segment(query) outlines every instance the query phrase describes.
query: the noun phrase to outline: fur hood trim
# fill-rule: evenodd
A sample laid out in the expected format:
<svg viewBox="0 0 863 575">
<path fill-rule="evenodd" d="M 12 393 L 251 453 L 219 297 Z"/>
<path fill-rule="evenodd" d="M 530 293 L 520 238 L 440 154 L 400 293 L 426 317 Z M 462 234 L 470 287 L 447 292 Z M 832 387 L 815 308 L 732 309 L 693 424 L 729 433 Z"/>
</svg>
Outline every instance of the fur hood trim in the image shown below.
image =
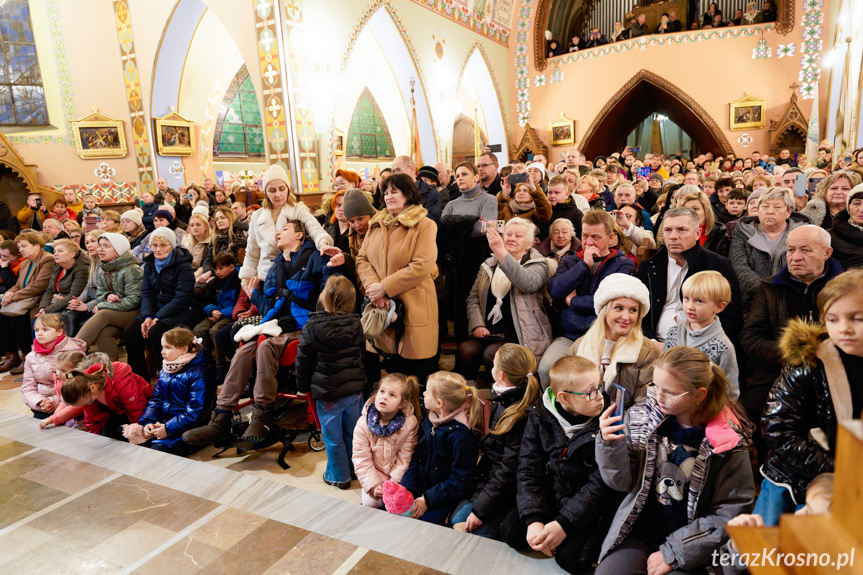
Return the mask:
<svg viewBox="0 0 863 575">
<path fill-rule="evenodd" d="M 800 319 L 793 319 L 788 324 L 784 331 L 780 340 L 780 349 L 785 362 L 790 366 L 796 367 L 803 366 L 815 366 L 818 355 L 819 346 L 827 337 L 826 328 L 820 324 Z"/>
<path fill-rule="evenodd" d="M 422 205 L 417 204 L 408 207 L 401 212 L 398 216 L 394 216 L 386 209 L 379 211 L 370 221 L 370 226 L 378 225 L 388 228 L 393 222 L 397 222 L 401 225 L 407 228 L 412 228 L 416 226 L 427 216 L 428 212 Z"/>
</svg>

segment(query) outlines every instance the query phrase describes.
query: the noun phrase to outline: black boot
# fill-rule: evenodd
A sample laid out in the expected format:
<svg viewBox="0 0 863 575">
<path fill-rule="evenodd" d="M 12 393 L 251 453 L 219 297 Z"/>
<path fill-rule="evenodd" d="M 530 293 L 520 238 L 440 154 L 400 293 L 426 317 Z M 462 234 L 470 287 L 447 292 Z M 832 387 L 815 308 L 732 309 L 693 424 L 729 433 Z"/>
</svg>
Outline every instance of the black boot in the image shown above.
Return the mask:
<svg viewBox="0 0 863 575">
<path fill-rule="evenodd" d="M 222 409 L 218 408 L 213 411 L 213 415 L 208 425 L 189 430 L 183 433 L 182 438 L 186 443 L 193 445 L 204 445 L 219 442 L 230 441 L 233 437 L 231 430 L 233 411 L 229 409 Z"/>
<path fill-rule="evenodd" d="M 262 442 L 269 436 L 276 427 L 274 419 L 274 409 L 272 405 L 266 407 L 256 403 L 253 406 L 253 411 L 250 424 L 243 435 L 241 439 L 254 442 Z"/>
</svg>

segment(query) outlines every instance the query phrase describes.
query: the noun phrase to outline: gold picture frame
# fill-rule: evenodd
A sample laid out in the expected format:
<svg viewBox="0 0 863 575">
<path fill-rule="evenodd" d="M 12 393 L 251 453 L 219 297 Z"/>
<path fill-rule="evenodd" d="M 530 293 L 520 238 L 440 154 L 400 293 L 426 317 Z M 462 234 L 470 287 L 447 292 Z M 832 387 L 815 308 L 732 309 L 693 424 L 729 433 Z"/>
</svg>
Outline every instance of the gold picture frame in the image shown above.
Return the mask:
<svg viewBox="0 0 863 575">
<path fill-rule="evenodd" d="M 734 131 L 758 129 L 763 128 L 766 124 L 766 110 L 767 102 L 750 96 L 749 92 L 745 92 L 744 97 L 729 104 L 730 108 L 730 130 Z"/>
<path fill-rule="evenodd" d="M 72 122 L 76 148 L 78 156 L 83 159 L 121 158 L 127 156 L 127 147 L 123 122 L 119 120 L 114 120 L 98 113 L 98 109 L 94 108 L 93 114 Z"/>
<path fill-rule="evenodd" d="M 345 136 L 343 131 L 339 129 L 335 129 L 334 132 L 333 147 L 333 151 L 335 156 L 345 156 Z"/>
<path fill-rule="evenodd" d="M 161 156 L 190 156 L 194 154 L 195 146 L 195 123 L 176 113 L 172 106 L 171 113 L 165 116 L 154 118 L 154 139 L 156 143 L 157 153 Z"/>
<path fill-rule="evenodd" d="M 549 124 L 550 136 L 550 141 L 552 146 L 569 146 L 574 144 L 575 140 L 575 124 L 574 120 L 568 118 L 562 114 L 558 119 Z"/>
</svg>

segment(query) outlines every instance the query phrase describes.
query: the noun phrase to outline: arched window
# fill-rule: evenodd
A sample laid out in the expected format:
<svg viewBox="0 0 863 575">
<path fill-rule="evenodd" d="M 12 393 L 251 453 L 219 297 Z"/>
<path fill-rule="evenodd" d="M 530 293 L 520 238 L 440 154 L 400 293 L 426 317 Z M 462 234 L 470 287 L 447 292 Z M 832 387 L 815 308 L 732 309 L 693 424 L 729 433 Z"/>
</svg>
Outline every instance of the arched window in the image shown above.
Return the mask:
<svg viewBox="0 0 863 575">
<path fill-rule="evenodd" d="M 35 126 L 48 125 L 49 121 L 41 74 L 31 22 L 29 4 L 27 0 L 8 0 L 0 6 L 0 125 L 13 126 Z"/>
<path fill-rule="evenodd" d="M 254 86 L 245 65 L 243 65 L 230 84 L 219 110 L 214 137 L 214 157 L 236 157 L 265 156 L 264 136 L 259 105 Z"/>
<path fill-rule="evenodd" d="M 360 95 L 350 123 L 345 147 L 347 158 L 390 160 L 395 157 L 392 141 L 388 128 L 377 103 L 367 86 Z"/>
</svg>

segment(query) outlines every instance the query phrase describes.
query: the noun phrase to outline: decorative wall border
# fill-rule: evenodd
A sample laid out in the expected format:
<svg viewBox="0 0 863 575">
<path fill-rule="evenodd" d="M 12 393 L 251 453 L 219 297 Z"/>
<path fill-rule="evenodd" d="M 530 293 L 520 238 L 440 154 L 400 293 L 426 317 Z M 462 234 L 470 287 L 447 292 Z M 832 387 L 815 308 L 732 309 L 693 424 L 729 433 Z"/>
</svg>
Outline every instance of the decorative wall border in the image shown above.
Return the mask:
<svg viewBox="0 0 863 575">
<path fill-rule="evenodd" d="M 508 47 L 509 43 L 510 30 L 505 27 L 497 25 L 485 19 L 478 19 L 474 13 L 469 11 L 465 6 L 455 4 L 452 0 L 411 0 L 415 3 L 425 7 L 456 23 L 501 45 Z"/>
<path fill-rule="evenodd" d="M 53 136 L 35 135 L 29 136 L 25 134 L 8 136 L 8 140 L 14 144 L 43 144 L 47 143 L 75 145 L 71 122 L 75 119 L 76 113 L 68 60 L 58 0 L 44 0 L 48 14 L 49 27 L 52 43 L 53 55 L 59 83 L 66 132 L 66 136 Z"/>
<path fill-rule="evenodd" d="M 823 46 L 822 36 L 824 15 L 822 10 L 824 4 L 823 0 L 803 0 L 804 12 L 801 23 L 803 29 L 801 47 L 801 68 L 798 80 L 800 85 L 799 90 L 802 99 L 813 99 L 816 87 L 820 77 L 819 56 Z"/>
<path fill-rule="evenodd" d="M 516 109 L 518 124 L 523 127 L 531 121 L 530 109 L 530 83 L 528 75 L 529 71 L 529 31 L 531 23 L 533 8 L 535 0 L 522 0 L 517 16 L 514 53 L 516 100 Z"/>
<path fill-rule="evenodd" d="M 127 96 L 135 153 L 142 193 L 154 191 L 154 185 L 152 156 L 147 131 L 147 122 L 144 110 L 130 15 L 126 0 L 112 0 L 124 73 L 123 77 Z"/>
<path fill-rule="evenodd" d="M 316 138 L 312 112 L 311 76 L 308 63 L 297 51 L 288 49 L 291 80 L 291 94 L 295 116 L 294 123 L 300 162 L 299 170 L 303 193 L 317 192 L 319 188 L 318 168 L 318 158 L 315 145 Z M 290 37 L 298 33 L 302 39 L 303 24 L 302 15 L 302 0 L 282 0 L 284 8 L 286 37 L 285 41 L 286 47 L 291 45 Z"/>
<path fill-rule="evenodd" d="M 134 201 L 138 195 L 138 182 L 112 182 L 110 183 L 70 184 L 51 185 L 46 187 L 53 190 L 62 195 L 65 188 L 74 188 L 78 193 L 78 197 L 82 197 L 85 194 L 91 194 L 95 195 L 100 203 L 118 203 Z"/>
<path fill-rule="evenodd" d="M 278 164 L 289 173 L 289 140 L 287 132 L 286 108 L 289 104 L 287 100 L 286 85 L 279 53 L 276 10 L 279 10 L 279 4 L 273 5 L 279 0 L 254 0 L 255 25 L 258 35 L 258 48 L 264 100 L 264 108 L 269 160 L 271 164 Z"/>
</svg>

